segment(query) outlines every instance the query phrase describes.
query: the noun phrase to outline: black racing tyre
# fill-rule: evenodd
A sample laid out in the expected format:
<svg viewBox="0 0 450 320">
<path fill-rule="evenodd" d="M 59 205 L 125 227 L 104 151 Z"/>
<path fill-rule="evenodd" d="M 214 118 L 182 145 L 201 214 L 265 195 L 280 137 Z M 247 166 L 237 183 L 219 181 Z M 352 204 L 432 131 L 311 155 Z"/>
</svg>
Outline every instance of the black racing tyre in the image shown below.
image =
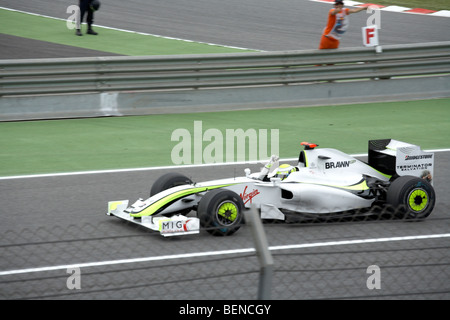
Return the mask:
<svg viewBox="0 0 450 320">
<path fill-rule="evenodd" d="M 181 185 L 192 184 L 193 182 L 187 177 L 181 174 L 177 173 L 167 173 L 158 178 L 153 184 L 150 193 L 150 197 L 160 192 L 168 189 L 174 187 Z M 187 215 L 193 208 L 188 208 L 183 210 L 176 213 L 183 215 Z"/>
<path fill-rule="evenodd" d="M 207 192 L 200 201 L 197 210 L 198 215 L 202 227 L 205 227 L 207 232 L 215 236 L 228 236 L 234 234 L 241 226 L 243 218 L 244 203 L 239 195 L 229 190 L 219 189 Z"/>
<path fill-rule="evenodd" d="M 388 190 L 386 201 L 388 205 L 393 207 L 396 213 L 401 215 L 405 219 L 423 220 L 430 215 L 434 207 L 436 200 L 435 192 L 433 187 L 427 180 L 412 176 L 401 176 L 392 182 Z"/>
<path fill-rule="evenodd" d="M 168 173 L 163 175 L 156 180 L 152 186 L 150 193 L 150 197 L 160 192 L 173 187 L 181 185 L 192 184 L 193 182 L 187 177 L 181 174 L 172 172 L 173 173 Z"/>
</svg>

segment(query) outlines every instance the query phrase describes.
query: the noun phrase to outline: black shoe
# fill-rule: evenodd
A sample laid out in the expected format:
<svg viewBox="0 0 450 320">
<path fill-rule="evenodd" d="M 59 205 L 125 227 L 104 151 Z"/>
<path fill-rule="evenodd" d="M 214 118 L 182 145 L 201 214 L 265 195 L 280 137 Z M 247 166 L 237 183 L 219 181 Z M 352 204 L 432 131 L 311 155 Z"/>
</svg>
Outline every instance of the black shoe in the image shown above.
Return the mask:
<svg viewBox="0 0 450 320">
<path fill-rule="evenodd" d="M 82 36 L 81 30 L 80 29 L 76 29 L 76 33 L 74 33 L 78 36 Z"/>
<path fill-rule="evenodd" d="M 98 33 L 92 30 L 94 29 L 90 28 L 89 28 L 87 32 L 87 34 L 94 35 L 98 35 Z"/>
</svg>

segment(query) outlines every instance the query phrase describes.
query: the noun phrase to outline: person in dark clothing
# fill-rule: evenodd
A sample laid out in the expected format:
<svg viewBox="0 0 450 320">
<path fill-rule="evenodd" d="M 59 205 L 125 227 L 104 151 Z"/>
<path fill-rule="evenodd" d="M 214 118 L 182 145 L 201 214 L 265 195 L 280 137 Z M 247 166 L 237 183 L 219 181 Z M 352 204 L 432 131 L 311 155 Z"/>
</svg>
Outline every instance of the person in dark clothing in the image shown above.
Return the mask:
<svg viewBox="0 0 450 320">
<path fill-rule="evenodd" d="M 93 30 L 92 27 L 94 16 L 94 11 L 98 9 L 98 5 L 99 5 L 98 1 L 92 0 L 79 0 L 80 16 L 79 29 L 76 30 L 76 35 L 78 36 L 82 36 L 81 29 L 81 25 L 83 21 L 85 15 L 87 12 L 87 18 L 86 20 L 88 25 L 88 29 L 86 33 L 92 35 L 98 35 L 98 33 Z M 98 3 L 93 3 L 96 2 Z"/>
</svg>

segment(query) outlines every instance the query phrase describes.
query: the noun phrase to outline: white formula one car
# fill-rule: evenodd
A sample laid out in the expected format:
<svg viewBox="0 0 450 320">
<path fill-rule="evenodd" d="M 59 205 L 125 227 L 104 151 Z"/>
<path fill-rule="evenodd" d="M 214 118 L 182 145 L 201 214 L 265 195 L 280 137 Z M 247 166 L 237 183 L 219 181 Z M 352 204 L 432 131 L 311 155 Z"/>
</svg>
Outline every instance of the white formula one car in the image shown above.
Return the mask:
<svg viewBox="0 0 450 320">
<path fill-rule="evenodd" d="M 249 168 L 245 170 L 245 176 L 195 183 L 190 178 L 177 173 L 168 173 L 156 180 L 151 189 L 150 198 L 145 200 L 141 199 L 130 205 L 128 200 L 114 201 L 109 202 L 107 215 L 114 216 L 159 232 L 165 236 L 199 233 L 200 225 L 213 235 L 231 235 L 239 229 L 243 221 L 243 211 L 252 205 L 259 209 L 262 219 L 272 219 L 286 221 L 293 217 L 325 217 L 338 214 L 365 214 L 375 207 L 380 208 L 395 208 L 395 213 L 407 218 L 423 219 L 430 215 L 435 204 L 435 194 L 432 184 L 434 164 L 434 154 L 422 151 L 418 146 L 390 139 L 369 141 L 368 164 L 336 149 L 324 148 L 318 149 L 316 144 L 301 142 L 305 149 L 300 151 L 298 164 L 294 166 L 285 164 L 278 166 L 278 157 L 273 156 L 260 172 L 251 173 Z M 196 217 L 187 216 L 192 210 L 196 212 Z"/>
</svg>

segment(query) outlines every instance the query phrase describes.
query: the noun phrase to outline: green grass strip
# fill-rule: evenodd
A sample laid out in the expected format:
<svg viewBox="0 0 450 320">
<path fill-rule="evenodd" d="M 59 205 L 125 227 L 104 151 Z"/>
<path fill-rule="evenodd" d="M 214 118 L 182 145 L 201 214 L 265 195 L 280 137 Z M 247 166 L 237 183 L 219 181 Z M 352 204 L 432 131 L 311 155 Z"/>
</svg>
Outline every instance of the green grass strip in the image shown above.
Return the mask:
<svg viewBox="0 0 450 320">
<path fill-rule="evenodd" d="M 207 129 L 218 129 L 224 138 L 223 157 L 225 162 L 226 129 L 256 129 L 279 130 L 279 148 L 281 158 L 289 158 L 298 156 L 301 141 L 315 142 L 322 147 L 336 148 L 348 153 L 366 153 L 368 140 L 391 138 L 419 145 L 424 149 L 449 148 L 450 124 L 450 98 L 418 101 L 358 104 L 350 105 L 220 112 L 185 114 L 174 114 L 105 118 L 13 122 L 0 122 L 0 176 L 42 173 L 47 173 L 173 165 L 171 152 L 180 141 L 171 141 L 172 132 L 177 129 L 186 129 L 189 133 L 192 150 L 191 163 L 194 163 L 194 140 L 199 138 L 203 150 L 213 142 L 203 140 L 203 135 Z M 202 121 L 202 132 L 196 137 L 194 131 L 194 121 Z M 268 146 L 268 154 L 272 147 Z"/>
<path fill-rule="evenodd" d="M 6 34 L 26 38 L 82 48 L 133 56 L 148 55 L 189 54 L 227 53 L 238 52 L 245 52 L 245 50 L 236 49 L 222 46 L 206 44 L 166 38 L 104 28 L 95 26 L 95 30 L 99 33 L 98 37 L 84 34 L 80 37 L 75 35 L 75 30 L 71 30 L 67 28 L 65 20 L 60 20 L 13 11 L 0 9 L 0 32 Z M 87 25 L 83 25 L 84 32 Z"/>
</svg>

